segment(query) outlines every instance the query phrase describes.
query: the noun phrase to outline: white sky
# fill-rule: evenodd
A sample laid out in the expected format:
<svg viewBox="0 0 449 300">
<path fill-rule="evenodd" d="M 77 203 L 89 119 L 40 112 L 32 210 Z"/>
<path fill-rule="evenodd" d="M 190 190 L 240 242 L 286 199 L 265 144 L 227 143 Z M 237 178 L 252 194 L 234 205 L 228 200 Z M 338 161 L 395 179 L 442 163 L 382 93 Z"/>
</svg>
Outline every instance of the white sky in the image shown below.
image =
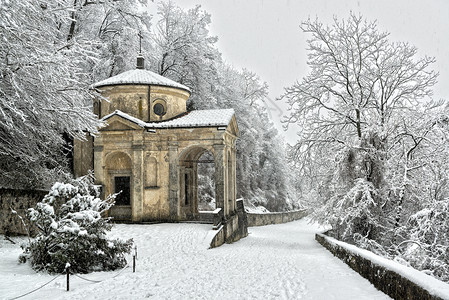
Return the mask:
<svg viewBox="0 0 449 300">
<path fill-rule="evenodd" d="M 270 98 L 275 99 L 283 92 L 283 88 L 292 85 L 296 80 L 300 80 L 308 73 L 306 51 L 306 39 L 311 38 L 299 29 L 299 23 L 309 17 L 313 19 L 317 17 L 324 23 L 331 23 L 333 16 L 346 19 L 351 11 L 361 14 L 369 20 L 377 20 L 379 30 L 391 32 L 390 41 L 408 42 L 418 48 L 420 56 L 435 56 L 437 61 L 433 68 L 440 72 L 439 82 L 435 87 L 435 99 L 449 99 L 449 1 L 445 0 L 420 1 L 416 0 L 312 0 L 210 0 L 176 0 L 177 4 L 184 8 L 191 8 L 198 4 L 212 16 L 211 33 L 219 38 L 217 46 L 226 61 L 237 68 L 246 68 L 257 73 L 270 87 Z M 285 109 L 281 103 L 275 103 L 281 109 L 270 107 L 271 116 L 280 129 L 279 120 Z M 294 129 L 286 133 L 288 141 L 292 143 L 295 139 Z"/>
</svg>

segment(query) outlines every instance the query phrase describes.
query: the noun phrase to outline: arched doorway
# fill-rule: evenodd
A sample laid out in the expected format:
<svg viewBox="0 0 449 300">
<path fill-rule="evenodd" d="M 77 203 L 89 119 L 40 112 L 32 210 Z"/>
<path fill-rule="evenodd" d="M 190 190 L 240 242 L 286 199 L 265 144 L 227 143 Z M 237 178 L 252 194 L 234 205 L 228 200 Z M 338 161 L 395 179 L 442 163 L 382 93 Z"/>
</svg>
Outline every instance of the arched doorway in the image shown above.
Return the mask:
<svg viewBox="0 0 449 300">
<path fill-rule="evenodd" d="M 179 183 L 180 187 L 179 200 L 180 218 L 187 220 L 199 220 L 200 210 L 205 209 L 212 212 L 215 208 L 215 180 L 214 156 L 211 150 L 201 146 L 192 146 L 182 152 L 179 159 Z"/>
<path fill-rule="evenodd" d="M 132 175 L 132 162 L 130 157 L 125 152 L 113 152 L 106 157 L 106 162 L 105 167 L 107 178 L 105 186 L 106 190 L 106 194 L 118 194 L 115 200 L 115 204 L 110 210 L 108 215 L 112 217 L 116 220 L 131 220 L 132 216 L 132 182 L 133 184 Z"/>
</svg>

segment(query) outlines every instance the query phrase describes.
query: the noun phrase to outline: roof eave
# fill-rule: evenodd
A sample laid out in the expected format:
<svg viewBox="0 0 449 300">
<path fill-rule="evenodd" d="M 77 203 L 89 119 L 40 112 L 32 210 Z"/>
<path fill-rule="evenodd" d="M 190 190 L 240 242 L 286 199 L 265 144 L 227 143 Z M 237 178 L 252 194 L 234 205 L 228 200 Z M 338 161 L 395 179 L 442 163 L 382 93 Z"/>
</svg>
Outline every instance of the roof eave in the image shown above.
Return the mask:
<svg viewBox="0 0 449 300">
<path fill-rule="evenodd" d="M 190 97 L 191 93 L 191 90 L 187 87 L 184 88 L 180 87 L 168 85 L 158 84 L 139 83 L 115 83 L 113 84 L 96 84 L 91 86 L 92 89 L 101 89 L 101 87 L 113 86 L 130 85 L 134 85 L 153 86 L 159 86 L 164 87 L 173 88 L 177 89 L 182 90 L 188 93 Z"/>
</svg>

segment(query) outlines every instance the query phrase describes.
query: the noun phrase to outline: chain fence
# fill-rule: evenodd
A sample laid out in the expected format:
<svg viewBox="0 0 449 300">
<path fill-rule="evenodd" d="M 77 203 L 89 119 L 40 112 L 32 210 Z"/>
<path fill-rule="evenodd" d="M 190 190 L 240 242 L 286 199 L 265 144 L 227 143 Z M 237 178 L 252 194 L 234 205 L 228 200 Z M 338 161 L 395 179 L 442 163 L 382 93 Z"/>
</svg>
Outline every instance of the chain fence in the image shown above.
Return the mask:
<svg viewBox="0 0 449 300">
<path fill-rule="evenodd" d="M 128 263 L 125 266 L 114 275 L 108 278 L 107 278 L 100 280 L 96 280 L 87 278 L 83 276 L 76 274 L 71 274 L 74 276 L 85 281 L 94 283 L 98 283 L 111 279 L 115 278 L 122 274 L 124 270 L 128 269 L 130 267 Z M 59 274 L 44 284 L 24 294 L 7 299 L 9 300 L 13 300 L 21 298 L 31 294 L 41 289 L 60 277 L 66 275 L 66 274 Z M 135 272 L 135 264 L 137 253 L 137 246 L 135 249 L 135 253 L 133 256 L 133 272 Z M 67 268 L 67 290 L 69 290 L 69 276 L 70 272 Z"/>
</svg>

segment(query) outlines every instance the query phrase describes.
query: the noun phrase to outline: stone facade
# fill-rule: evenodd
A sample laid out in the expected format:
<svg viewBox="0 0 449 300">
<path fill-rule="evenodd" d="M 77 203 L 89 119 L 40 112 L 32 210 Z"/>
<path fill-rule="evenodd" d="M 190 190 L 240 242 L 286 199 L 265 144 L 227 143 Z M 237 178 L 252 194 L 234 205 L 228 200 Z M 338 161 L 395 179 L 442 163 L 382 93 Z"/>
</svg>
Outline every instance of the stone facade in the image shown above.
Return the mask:
<svg viewBox="0 0 449 300">
<path fill-rule="evenodd" d="M 225 219 L 236 213 L 236 152 L 235 143 L 239 133 L 233 110 L 218 110 L 186 112 L 186 102 L 190 94 L 188 88 L 146 70 L 126 71 L 126 76 L 118 75 L 93 86 L 102 92 L 103 99 L 95 101 L 94 111 L 106 124 L 95 138 L 88 136 L 86 141 L 74 141 L 74 171 L 76 176 L 85 175 L 90 168 L 94 170 L 96 184 L 103 186 L 103 196 L 115 193 L 122 189 L 122 197 L 108 213 L 117 220 L 137 222 L 198 220 L 200 216 L 198 209 L 198 160 L 206 151 L 213 155 L 215 167 L 215 194 L 217 208 L 222 208 Z"/>
<path fill-rule="evenodd" d="M 171 87 L 144 85 L 138 85 L 129 84 L 125 85 L 121 85 L 101 87 L 102 95 L 110 101 L 104 101 L 98 100 L 94 102 L 94 110 L 101 118 L 117 110 L 121 111 L 145 122 L 162 121 L 169 120 L 186 112 L 186 103 L 190 94 L 188 91 Z M 164 107 L 165 111 L 164 115 L 158 115 L 151 109 L 157 102 Z"/>
</svg>

